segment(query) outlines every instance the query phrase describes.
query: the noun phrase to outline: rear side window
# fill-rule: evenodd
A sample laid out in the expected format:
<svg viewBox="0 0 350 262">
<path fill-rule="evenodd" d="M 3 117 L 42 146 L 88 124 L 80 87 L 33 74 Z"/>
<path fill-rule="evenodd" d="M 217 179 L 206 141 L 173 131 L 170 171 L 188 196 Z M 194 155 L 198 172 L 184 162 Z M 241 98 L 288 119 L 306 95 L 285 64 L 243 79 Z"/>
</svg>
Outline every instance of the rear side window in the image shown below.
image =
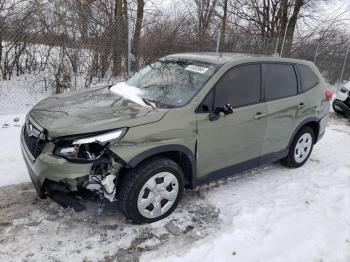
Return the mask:
<svg viewBox="0 0 350 262">
<path fill-rule="evenodd" d="M 309 90 L 318 84 L 319 80 L 315 73 L 307 66 L 303 65 L 297 65 L 298 71 L 300 78 L 303 92 L 305 92 Z"/>
<path fill-rule="evenodd" d="M 248 64 L 246 65 L 242 65 L 229 69 L 223 76 L 215 85 L 216 90 L 215 95 L 215 107 L 221 107 L 227 104 L 231 104 L 235 108 L 255 104 L 260 102 L 261 78 L 261 70 L 259 64 Z"/>
<path fill-rule="evenodd" d="M 266 88 L 265 95 L 266 100 L 269 101 L 273 100 L 280 99 L 292 96 L 297 95 L 297 91 L 298 87 L 296 74 L 293 65 L 287 64 L 266 64 L 266 69 L 265 78 L 266 83 L 265 88 Z"/>
</svg>

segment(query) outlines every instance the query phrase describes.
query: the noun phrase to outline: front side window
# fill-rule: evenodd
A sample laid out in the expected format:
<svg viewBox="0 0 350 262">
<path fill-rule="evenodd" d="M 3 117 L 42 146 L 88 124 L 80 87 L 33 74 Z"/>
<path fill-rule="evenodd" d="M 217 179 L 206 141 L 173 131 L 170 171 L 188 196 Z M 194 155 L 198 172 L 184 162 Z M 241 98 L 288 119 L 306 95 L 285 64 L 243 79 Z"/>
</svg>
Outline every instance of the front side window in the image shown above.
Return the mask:
<svg viewBox="0 0 350 262">
<path fill-rule="evenodd" d="M 265 97 L 268 102 L 273 100 L 280 99 L 292 96 L 297 95 L 297 89 L 298 87 L 296 74 L 293 65 L 287 64 L 279 64 L 266 64 L 265 78 L 266 84 L 265 86 L 266 90 Z"/>
<path fill-rule="evenodd" d="M 160 60 L 147 66 L 133 76 L 122 85 L 129 87 L 124 89 L 131 91 L 144 101 L 149 102 L 156 105 L 156 107 L 164 107 L 168 108 L 175 107 L 181 107 L 188 103 L 210 78 L 215 72 L 217 68 L 216 66 L 202 63 L 183 60 Z M 115 93 L 121 95 L 118 89 L 118 83 L 114 89 Z"/>
<path fill-rule="evenodd" d="M 317 82 L 319 82 L 318 78 L 312 70 L 307 66 L 298 64 L 297 66 L 301 81 L 303 92 L 305 92 L 309 90 L 319 83 Z"/>
<path fill-rule="evenodd" d="M 214 102 L 214 92 L 212 89 L 207 95 L 203 102 L 202 103 L 200 107 L 199 107 L 197 112 L 202 113 L 207 113 L 213 111 L 214 111 L 213 104 L 214 106 L 213 100 Z"/>
<path fill-rule="evenodd" d="M 227 104 L 231 104 L 233 108 L 236 108 L 245 106 L 255 104 L 260 102 L 261 78 L 261 72 L 259 64 L 248 64 L 246 65 L 242 65 L 232 68 L 225 73 L 221 79 L 217 82 L 215 86 L 216 90 L 215 95 L 215 107 L 221 107 Z"/>
</svg>

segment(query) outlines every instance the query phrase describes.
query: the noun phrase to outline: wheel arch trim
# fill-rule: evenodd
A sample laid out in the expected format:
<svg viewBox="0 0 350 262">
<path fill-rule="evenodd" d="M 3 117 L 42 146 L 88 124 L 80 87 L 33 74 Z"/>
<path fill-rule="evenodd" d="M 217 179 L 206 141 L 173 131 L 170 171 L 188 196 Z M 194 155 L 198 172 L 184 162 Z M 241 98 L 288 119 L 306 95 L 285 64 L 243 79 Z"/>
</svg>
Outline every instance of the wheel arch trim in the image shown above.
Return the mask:
<svg viewBox="0 0 350 262">
<path fill-rule="evenodd" d="M 164 145 L 155 147 L 147 150 L 141 153 L 130 160 L 127 164 L 132 168 L 134 168 L 143 161 L 153 156 L 155 156 L 163 153 L 172 152 L 177 152 L 185 154 L 189 160 L 191 165 L 191 173 L 189 176 L 191 186 L 193 182 L 193 178 L 196 177 L 197 168 L 196 163 L 195 155 L 192 150 L 187 147 L 183 145 L 175 144 L 170 144 L 168 145 Z"/>
<path fill-rule="evenodd" d="M 293 141 L 295 137 L 302 128 L 306 125 L 312 123 L 316 123 L 318 126 L 319 129 L 319 119 L 316 117 L 308 117 L 299 123 L 297 127 L 294 131 L 292 136 L 288 144 L 288 148 L 289 148 Z M 315 143 L 316 143 L 318 139 L 317 134 L 315 134 Z"/>
</svg>

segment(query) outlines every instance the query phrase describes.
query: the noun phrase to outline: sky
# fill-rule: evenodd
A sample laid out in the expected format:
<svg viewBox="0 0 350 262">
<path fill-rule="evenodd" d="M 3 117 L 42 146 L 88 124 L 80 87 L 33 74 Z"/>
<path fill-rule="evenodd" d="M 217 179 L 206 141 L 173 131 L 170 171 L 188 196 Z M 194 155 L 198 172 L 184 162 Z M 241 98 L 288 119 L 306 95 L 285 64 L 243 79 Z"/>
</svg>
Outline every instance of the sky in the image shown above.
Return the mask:
<svg viewBox="0 0 350 262">
<path fill-rule="evenodd" d="M 348 30 L 350 34 L 350 0 L 316 0 L 318 3 L 317 9 L 319 17 L 323 20 L 328 19 L 329 21 L 340 15 L 341 16 L 337 19 L 341 19 L 341 23 L 345 24 L 343 25 L 345 31 Z M 170 9 L 176 8 L 180 11 L 194 6 L 194 0 L 152 0 L 147 3 L 154 8 L 156 8 L 162 11 L 166 11 Z M 344 13 L 347 9 L 348 13 Z"/>
<path fill-rule="evenodd" d="M 329 17 L 333 17 L 337 15 L 341 15 L 340 16 L 341 21 L 345 23 L 346 25 L 350 26 L 350 0 L 329 0 L 321 4 L 321 15 L 325 18 Z"/>
</svg>

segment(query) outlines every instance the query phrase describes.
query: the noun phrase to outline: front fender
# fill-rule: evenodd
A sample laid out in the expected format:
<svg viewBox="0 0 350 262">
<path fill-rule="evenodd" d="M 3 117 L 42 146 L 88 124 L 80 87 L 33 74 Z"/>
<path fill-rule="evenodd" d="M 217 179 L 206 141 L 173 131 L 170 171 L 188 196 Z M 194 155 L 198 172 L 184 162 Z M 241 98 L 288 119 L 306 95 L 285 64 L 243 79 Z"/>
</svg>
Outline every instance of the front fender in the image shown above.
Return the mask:
<svg viewBox="0 0 350 262">
<path fill-rule="evenodd" d="M 167 114 L 167 116 L 160 121 L 155 123 L 133 127 L 129 128 L 123 139 L 116 144 L 112 145 L 110 149 L 119 156 L 132 167 L 137 165 L 140 162 L 146 158 L 156 154 L 168 151 L 178 151 L 187 155 L 190 159 L 194 159 L 197 135 L 196 128 L 196 120 L 194 114 L 183 113 L 172 111 Z"/>
<path fill-rule="evenodd" d="M 180 152 L 186 155 L 192 164 L 192 170 L 195 166 L 195 154 L 188 148 L 186 146 L 174 144 L 168 144 L 170 145 L 165 145 L 152 148 L 145 151 L 131 159 L 128 163 L 129 166 L 134 167 L 135 167 L 144 160 L 156 155 L 163 153 L 170 152 Z"/>
</svg>

